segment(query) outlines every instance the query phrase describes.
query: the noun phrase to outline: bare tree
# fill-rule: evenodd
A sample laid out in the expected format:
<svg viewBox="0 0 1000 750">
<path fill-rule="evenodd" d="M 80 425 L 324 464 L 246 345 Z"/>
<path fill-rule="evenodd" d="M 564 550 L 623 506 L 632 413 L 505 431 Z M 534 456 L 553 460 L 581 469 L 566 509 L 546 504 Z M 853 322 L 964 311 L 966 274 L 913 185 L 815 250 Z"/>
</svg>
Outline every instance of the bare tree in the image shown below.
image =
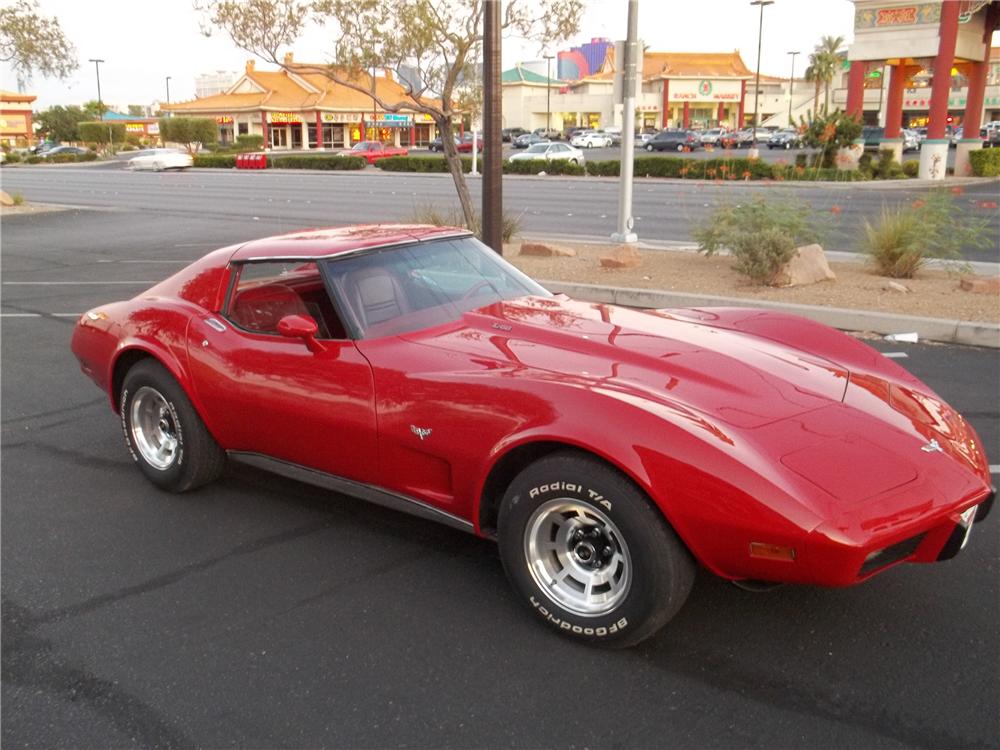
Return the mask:
<svg viewBox="0 0 1000 750">
<path fill-rule="evenodd" d="M 478 64 L 482 38 L 483 4 L 502 0 L 316 0 L 307 3 L 294 0 L 213 0 L 195 4 L 204 13 L 206 34 L 213 28 L 222 28 L 239 47 L 271 63 L 298 72 L 322 74 L 336 83 L 369 95 L 386 112 L 409 111 L 429 115 L 436 123 L 467 225 L 475 227 L 475 213 L 454 140 L 453 118 L 477 106 L 480 95 L 473 70 Z M 507 0 L 502 25 L 505 32 L 546 45 L 561 42 L 577 31 L 584 0 Z M 284 62 L 283 50 L 293 44 L 307 25 L 327 26 L 332 34 L 333 52 L 327 64 L 309 66 Z M 378 95 L 367 72 L 377 68 L 392 71 L 407 93 L 404 101 L 388 101 Z"/>
<path fill-rule="evenodd" d="M 37 72 L 45 76 L 65 79 L 79 67 L 75 49 L 65 36 L 57 19 L 43 16 L 36 0 L 18 0 L 0 10 L 0 61 L 10 64 L 21 91 Z"/>
</svg>

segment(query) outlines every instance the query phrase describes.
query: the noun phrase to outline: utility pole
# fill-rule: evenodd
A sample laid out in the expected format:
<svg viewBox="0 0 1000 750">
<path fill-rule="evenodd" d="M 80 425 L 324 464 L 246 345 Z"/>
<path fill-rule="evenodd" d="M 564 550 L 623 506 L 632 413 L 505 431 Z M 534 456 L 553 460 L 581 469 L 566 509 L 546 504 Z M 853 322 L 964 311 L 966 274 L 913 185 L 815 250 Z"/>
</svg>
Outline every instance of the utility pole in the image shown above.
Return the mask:
<svg viewBox="0 0 1000 750">
<path fill-rule="evenodd" d="M 545 137 L 549 139 L 551 127 L 551 60 L 555 57 L 549 53 L 543 56 L 547 61 L 547 74 L 546 78 L 547 100 L 546 132 Z"/>
<path fill-rule="evenodd" d="M 503 254 L 502 235 L 503 210 L 502 205 L 502 141 L 501 137 L 502 117 L 501 72 L 501 0 L 485 0 L 483 14 L 483 89 L 484 93 L 483 126 L 482 230 L 482 241 L 501 255 Z M 473 157 L 475 160 L 476 141 L 475 130 L 473 127 Z"/>
<path fill-rule="evenodd" d="M 789 83 L 789 125 L 793 124 L 792 116 L 793 102 L 794 71 L 795 69 L 795 57 L 801 52 L 797 51 L 789 51 L 787 54 L 791 56 L 791 71 Z"/>
<path fill-rule="evenodd" d="M 758 39 L 758 52 L 756 74 L 754 102 L 754 111 L 751 148 L 748 154 L 748 158 L 759 158 L 759 152 L 757 148 L 757 127 L 760 121 L 759 108 L 760 64 L 762 45 L 762 32 L 763 10 L 767 5 L 773 4 L 774 0 L 752 0 L 751 5 L 760 6 L 760 15 Z"/>
<path fill-rule="evenodd" d="M 100 69 L 99 67 L 101 63 L 106 62 L 102 59 L 90 59 L 87 61 L 95 63 L 98 99 L 100 111 L 100 121 L 104 120 L 105 109 L 102 101 L 100 79 Z"/>
<path fill-rule="evenodd" d="M 170 105 L 170 86 L 171 76 L 166 76 L 166 103 Z"/>
<path fill-rule="evenodd" d="M 632 207 L 635 111 L 638 46 L 637 38 L 638 18 L 638 0 L 628 0 L 627 34 L 624 50 L 622 92 L 623 114 L 620 165 L 618 224 L 616 232 L 611 237 L 613 241 L 624 243 L 634 243 L 639 240 L 633 229 Z"/>
</svg>

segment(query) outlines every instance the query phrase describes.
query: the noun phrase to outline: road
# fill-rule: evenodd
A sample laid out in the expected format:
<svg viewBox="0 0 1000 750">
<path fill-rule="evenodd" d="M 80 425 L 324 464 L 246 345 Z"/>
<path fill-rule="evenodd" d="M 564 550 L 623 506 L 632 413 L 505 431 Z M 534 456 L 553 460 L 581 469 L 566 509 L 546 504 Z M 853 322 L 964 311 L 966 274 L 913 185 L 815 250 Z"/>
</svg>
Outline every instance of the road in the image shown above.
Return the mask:
<svg viewBox="0 0 1000 750">
<path fill-rule="evenodd" d="M 417 519 L 247 469 L 231 469 L 225 479 L 190 495 L 172 496 L 153 489 L 133 466 L 105 397 L 80 372 L 67 346 L 74 314 L 105 301 L 129 296 L 215 246 L 292 227 L 304 210 L 298 203 L 233 210 L 252 199 L 252 175 L 158 175 L 105 184 L 133 206 L 163 194 L 170 208 L 73 211 L 3 218 L 2 381 L 3 748 L 239 747 L 243 748 L 398 747 L 946 748 L 1000 746 L 1000 720 L 994 706 L 1000 683 L 998 511 L 974 529 L 968 549 L 950 563 L 899 567 L 859 587 L 837 591 L 792 586 L 765 594 L 751 594 L 701 572 L 687 606 L 657 637 L 628 652 L 605 652 L 575 645 L 540 627 L 510 591 L 493 544 Z M 876 347 L 909 355 L 900 361 L 969 416 L 995 463 L 1000 456 L 999 363 L 995 351 L 876 342 Z M 346 200 L 348 181 L 263 174 L 258 186 L 337 190 L 309 215 Z M 18 180 L 55 176 L 17 172 Z"/>
<path fill-rule="evenodd" d="M 28 200 L 190 217 L 243 220 L 246 240 L 261 234 L 253 223 L 269 220 L 283 230 L 344 223 L 406 220 L 421 206 L 455 207 L 457 203 L 450 175 L 384 173 L 372 167 L 361 173 L 318 172 L 193 170 L 181 173 L 134 173 L 119 169 L 50 166 L 9 168 L 2 173 L 3 190 L 20 193 Z M 825 248 L 832 251 L 859 252 L 865 219 L 875 219 L 884 206 L 907 205 L 927 192 L 927 187 L 831 184 L 720 184 L 642 179 L 634 183 L 634 213 L 636 230 L 641 240 L 691 244 L 692 229 L 722 203 L 742 201 L 760 196 L 807 205 Z M 505 210 L 521 218 L 525 234 L 605 239 L 615 230 L 617 213 L 617 180 L 607 178 L 505 177 Z M 988 220 L 993 238 L 1000 236 L 1000 181 L 961 188 L 955 203 L 971 217 Z M 1000 245 L 994 242 L 992 247 L 966 250 L 966 260 L 1000 262 Z M 476 203 L 480 200 L 480 182 L 474 177 L 469 182 Z"/>
</svg>

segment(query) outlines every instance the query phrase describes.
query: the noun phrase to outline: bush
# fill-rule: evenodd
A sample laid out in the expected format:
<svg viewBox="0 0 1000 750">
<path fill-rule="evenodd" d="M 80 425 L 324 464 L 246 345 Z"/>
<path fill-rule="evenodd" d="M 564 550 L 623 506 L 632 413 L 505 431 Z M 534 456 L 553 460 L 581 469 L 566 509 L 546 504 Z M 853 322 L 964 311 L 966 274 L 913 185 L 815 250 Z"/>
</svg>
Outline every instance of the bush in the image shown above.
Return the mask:
<svg viewBox="0 0 1000 750">
<path fill-rule="evenodd" d="M 216 143 L 218 136 L 218 126 L 213 118 L 175 117 L 166 117 L 159 120 L 160 135 L 164 143 L 170 142 L 185 144 L 190 151 L 194 144 L 210 145 Z"/>
<path fill-rule="evenodd" d="M 802 153 L 796 153 L 795 158 L 794 164 L 798 167 L 806 167 L 807 165 L 808 154 Z M 870 156 L 869 159 L 870 162 Z"/>
<path fill-rule="evenodd" d="M 900 206 L 893 209 L 883 206 L 877 225 L 865 220 L 865 251 L 880 274 L 895 278 L 912 278 L 923 266 L 928 258 L 959 259 L 963 248 L 989 247 L 992 242 L 988 220 L 969 217 L 956 207 L 953 195 L 946 189 L 940 188 L 929 192 L 906 207 Z"/>
<path fill-rule="evenodd" d="M 25 162 L 28 164 L 37 164 L 42 161 L 41 156 L 34 155 L 26 157 Z"/>
<path fill-rule="evenodd" d="M 22 161 L 22 154 L 12 151 L 7 153 L 6 154 L 6 163 L 12 164 Z"/>
<path fill-rule="evenodd" d="M 840 148 L 851 146 L 861 135 L 863 126 L 860 119 L 836 109 L 834 112 L 816 117 L 811 123 L 806 124 L 804 118 L 801 119 L 802 137 L 804 145 L 821 149 L 819 156 L 820 165 L 825 168 L 834 167 L 836 154 Z"/>
<path fill-rule="evenodd" d="M 246 134 L 237 136 L 236 141 L 236 150 L 241 152 L 258 151 L 262 149 L 264 144 L 264 137 L 261 135 L 255 135 Z"/>
<path fill-rule="evenodd" d="M 1000 176 L 1000 148 L 995 147 L 988 149 L 982 149 L 970 152 L 969 157 L 973 173 L 977 176 L 990 177 Z"/>
<path fill-rule="evenodd" d="M 126 139 L 126 129 L 123 123 L 98 122 L 79 122 L 76 127 L 78 140 L 102 145 L 110 143 L 124 143 Z"/>
<path fill-rule="evenodd" d="M 193 166 L 197 168 L 235 168 L 235 155 L 198 154 L 193 157 Z"/>
<path fill-rule="evenodd" d="M 548 175 L 570 175 L 581 176 L 585 174 L 585 166 L 572 163 L 567 160 L 541 161 L 528 160 L 508 161 L 503 162 L 503 174 L 528 174 L 533 175 L 544 172 Z"/>
<path fill-rule="evenodd" d="M 386 171 L 432 173 L 445 173 L 449 171 L 446 159 L 435 157 L 409 156 L 399 156 L 377 160 L 375 164 L 378 168 Z M 467 173 L 471 172 L 471 157 L 461 157 L 462 172 Z"/>
<path fill-rule="evenodd" d="M 415 224 L 426 224 L 437 226 L 467 228 L 464 217 L 460 209 L 456 208 L 447 211 L 443 211 L 432 204 L 427 204 L 416 207 L 406 220 Z M 507 211 L 503 212 L 501 234 L 503 243 L 510 243 L 520 231 L 522 223 L 521 214 L 514 214 Z M 474 225 L 471 229 L 477 236 L 481 236 L 481 223 L 478 213 L 474 220 Z"/>
<path fill-rule="evenodd" d="M 10 196 L 12 201 L 13 205 L 18 206 L 24 204 L 24 198 L 22 194 L 17 191 Z"/>
<path fill-rule="evenodd" d="M 747 203 L 721 206 L 695 228 L 693 235 L 699 244 L 699 251 L 711 255 L 725 248 L 729 250 L 735 260 L 733 269 L 759 284 L 770 284 L 780 269 L 792 258 L 797 245 L 816 240 L 816 234 L 807 221 L 809 211 L 807 207 L 785 201 L 771 203 L 760 197 Z"/>
<path fill-rule="evenodd" d="M 870 172 L 860 170 L 856 171 L 817 167 L 805 168 L 797 166 L 793 167 L 789 165 L 772 165 L 772 178 L 779 181 L 821 181 L 844 182 L 865 181 L 871 179 Z"/>
<path fill-rule="evenodd" d="M 904 162 L 902 166 L 902 170 L 905 176 L 913 178 L 917 177 L 919 170 L 919 159 L 915 159 Z"/>
<path fill-rule="evenodd" d="M 301 169 L 336 170 L 359 170 L 366 168 L 367 162 L 363 157 L 349 157 L 333 155 L 319 156 L 289 155 L 287 156 L 268 156 L 268 166 L 275 168 Z"/>
<path fill-rule="evenodd" d="M 601 176 L 620 176 L 620 161 L 616 160 L 605 160 L 603 161 L 590 161 L 586 162 L 586 172 L 588 175 Z"/>
</svg>

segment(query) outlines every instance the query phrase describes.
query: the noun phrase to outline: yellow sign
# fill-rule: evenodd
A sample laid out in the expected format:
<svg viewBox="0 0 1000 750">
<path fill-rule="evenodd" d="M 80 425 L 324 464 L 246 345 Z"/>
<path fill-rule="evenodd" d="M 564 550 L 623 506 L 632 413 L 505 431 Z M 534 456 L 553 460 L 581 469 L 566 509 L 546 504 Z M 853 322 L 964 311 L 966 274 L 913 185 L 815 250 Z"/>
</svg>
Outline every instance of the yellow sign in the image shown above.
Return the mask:
<svg viewBox="0 0 1000 750">
<path fill-rule="evenodd" d="M 0 117 L 0 132 L 5 133 L 14 133 L 25 134 L 27 130 L 26 120 L 24 115 L 5 114 Z"/>
<path fill-rule="evenodd" d="M 125 128 L 126 132 L 135 133 L 145 133 L 145 126 L 141 123 L 126 123 Z"/>
<path fill-rule="evenodd" d="M 269 115 L 269 119 L 271 123 L 282 124 L 298 124 L 302 123 L 302 119 L 301 114 L 292 112 L 271 112 Z"/>
<path fill-rule="evenodd" d="M 232 124 L 234 120 L 232 116 L 222 115 L 215 118 L 217 124 L 221 125 Z"/>
</svg>

